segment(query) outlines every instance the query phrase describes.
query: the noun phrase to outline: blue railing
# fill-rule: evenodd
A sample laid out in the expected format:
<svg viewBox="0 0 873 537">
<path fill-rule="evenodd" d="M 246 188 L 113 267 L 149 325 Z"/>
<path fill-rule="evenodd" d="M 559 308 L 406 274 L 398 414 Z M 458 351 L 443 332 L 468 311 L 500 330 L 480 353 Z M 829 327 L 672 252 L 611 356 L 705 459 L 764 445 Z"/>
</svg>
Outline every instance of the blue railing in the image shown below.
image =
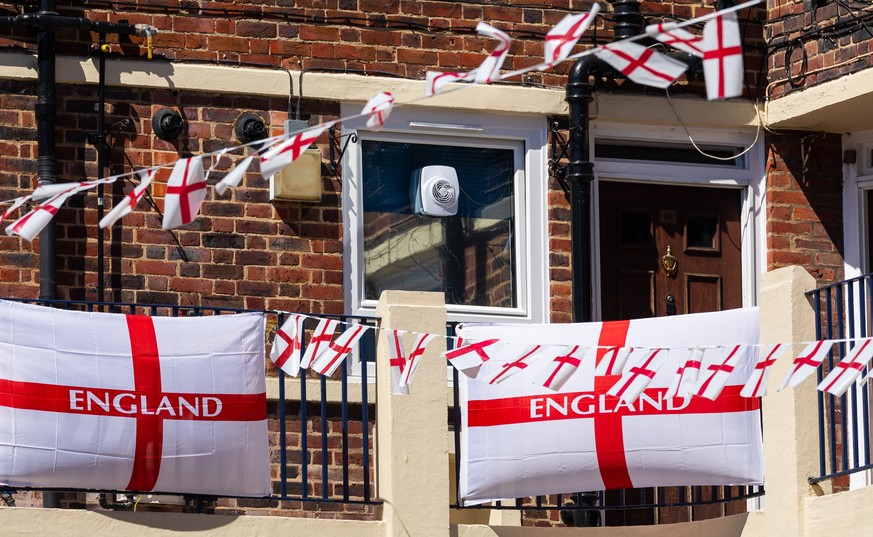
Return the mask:
<svg viewBox="0 0 873 537">
<path fill-rule="evenodd" d="M 351 358 L 344 361 L 333 379 L 311 372 L 292 379 L 269 363 L 269 375 L 278 377 L 278 401 L 267 401 L 267 412 L 270 431 L 279 431 L 271 443 L 271 453 L 278 451 L 278 479 L 274 478 L 272 500 L 319 502 L 338 502 L 356 504 L 379 504 L 373 493 L 372 431 L 375 420 L 375 407 L 370 401 L 372 386 L 366 380 L 375 371 L 375 330 L 369 330 L 360 341 Z M 79 311 L 123 313 L 156 316 L 197 316 L 257 312 L 267 315 L 268 326 L 281 326 L 287 313 L 268 310 L 252 310 L 221 307 L 164 305 L 129 303 L 28 299 L 11 299 L 17 301 Z M 334 318 L 343 323 L 356 323 L 374 326 L 378 320 L 373 318 L 319 314 L 319 318 Z M 320 319 L 307 316 L 303 324 L 308 333 Z M 286 392 L 296 384 L 300 397 L 286 400 Z M 332 398 L 328 396 L 329 385 L 338 384 L 339 398 Z M 289 446 L 289 431 L 299 435 L 299 445 Z M 360 391 L 360 397 L 350 397 L 350 385 Z M 86 491 L 91 492 L 124 492 L 118 491 Z"/>
<path fill-rule="evenodd" d="M 482 505 L 462 506 L 459 494 L 450 507 L 457 509 L 477 509 L 522 510 L 525 516 L 535 522 L 537 518 L 545 518 L 555 523 L 555 518 L 544 513 L 558 510 L 561 523 L 568 526 L 616 526 L 672 523 L 713 518 L 747 511 L 747 500 L 765 495 L 763 486 L 690 486 L 686 487 L 665 487 L 581 492 L 570 494 L 558 494 L 521 498 Z M 452 371 L 454 388 L 453 426 L 456 461 L 461 457 L 461 406 L 458 386 L 460 379 L 457 369 L 449 366 Z M 448 323 L 447 334 L 454 337 L 457 323 Z M 460 483 L 460 465 L 455 463 L 455 482 Z M 454 340 L 450 338 L 447 343 L 451 345 Z"/>
<path fill-rule="evenodd" d="M 853 383 L 847 392 L 839 397 L 818 391 L 819 476 L 809 477 L 810 484 L 834 478 L 837 488 L 845 487 L 845 476 L 873 469 L 871 461 L 870 384 L 869 380 L 861 384 Z M 871 298 L 873 294 L 873 273 L 832 284 L 807 292 L 816 313 L 816 339 L 852 340 L 871 336 Z M 818 369 L 818 382 L 842 359 L 852 345 L 842 342 L 835 346 L 824 361 L 824 367 Z M 866 375 L 869 368 L 865 366 L 861 374 Z"/>
</svg>

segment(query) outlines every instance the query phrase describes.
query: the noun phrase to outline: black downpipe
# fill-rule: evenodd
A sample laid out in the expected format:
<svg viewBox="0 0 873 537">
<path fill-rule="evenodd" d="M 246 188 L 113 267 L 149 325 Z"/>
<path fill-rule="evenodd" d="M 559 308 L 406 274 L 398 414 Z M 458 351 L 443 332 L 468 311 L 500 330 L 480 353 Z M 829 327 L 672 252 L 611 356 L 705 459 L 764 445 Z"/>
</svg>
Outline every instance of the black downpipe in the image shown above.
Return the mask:
<svg viewBox="0 0 873 537">
<path fill-rule="evenodd" d="M 37 173 L 39 185 L 57 184 L 55 133 L 55 66 L 56 62 L 54 29 L 40 27 L 37 37 L 38 61 L 37 99 L 35 110 L 37 126 L 38 150 Z M 40 299 L 56 299 L 56 225 L 53 218 L 40 233 L 39 253 L 40 259 Z M 60 496 L 58 492 L 45 491 L 43 495 L 43 506 L 49 508 L 60 508 Z M 52 0 L 40 0 L 40 13 L 52 14 L 56 3 Z"/>
<path fill-rule="evenodd" d="M 106 155 L 105 110 L 105 71 L 106 67 L 105 34 L 100 33 L 98 44 L 98 101 L 96 146 L 97 156 L 97 173 L 98 179 L 105 177 Z M 104 242 L 104 236 L 103 229 L 98 228 L 97 239 L 97 302 L 105 301 L 104 292 L 104 273 L 105 269 Z M 97 188 L 97 222 L 101 221 L 104 215 L 104 185 L 100 184 Z"/>
<path fill-rule="evenodd" d="M 35 108 L 37 127 L 37 142 L 38 146 L 37 173 L 39 185 L 57 184 L 56 166 L 55 125 L 55 37 L 53 29 L 40 27 L 37 37 L 38 74 L 37 87 L 37 102 Z M 40 234 L 39 252 L 40 260 L 40 299 L 56 299 L 56 258 L 55 254 L 56 226 L 53 218 Z M 41 0 L 39 12 L 44 14 L 53 12 L 55 4 L 53 0 Z"/>
<path fill-rule="evenodd" d="M 571 255 L 573 322 L 586 322 L 591 320 L 592 300 L 591 261 L 591 187 L 594 177 L 589 144 L 589 105 L 592 100 L 593 86 L 590 82 L 590 78 L 599 61 L 594 55 L 587 55 L 576 60 L 569 73 L 566 89 L 566 98 L 569 108 L 569 161 L 567 171 L 567 177 L 570 183 L 571 227 L 572 251 Z"/>
</svg>

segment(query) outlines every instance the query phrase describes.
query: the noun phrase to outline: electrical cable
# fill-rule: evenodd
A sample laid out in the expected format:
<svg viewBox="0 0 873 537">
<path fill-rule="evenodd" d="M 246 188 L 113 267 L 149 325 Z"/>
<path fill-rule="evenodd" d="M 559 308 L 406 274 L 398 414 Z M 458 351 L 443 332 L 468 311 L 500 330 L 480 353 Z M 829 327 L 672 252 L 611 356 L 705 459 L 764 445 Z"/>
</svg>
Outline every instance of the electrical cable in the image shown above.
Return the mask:
<svg viewBox="0 0 873 537">
<path fill-rule="evenodd" d="M 700 148 L 694 140 L 689 131 L 687 126 L 675 106 L 669 93 L 669 88 L 665 88 L 665 92 L 668 102 L 676 117 L 682 126 L 689 140 L 695 149 L 702 155 L 716 160 L 725 161 L 732 161 L 744 155 L 753 149 L 757 143 L 759 139 L 763 124 L 757 102 L 753 103 L 758 121 L 755 137 L 751 144 L 740 152 L 728 157 L 721 157 L 707 153 Z"/>
<path fill-rule="evenodd" d="M 808 56 L 803 42 L 799 39 L 793 39 L 789 44 L 785 51 L 784 64 L 786 79 L 792 87 L 797 88 L 803 85 L 807 76 L 808 64 Z M 800 71 L 796 78 L 791 72 L 791 67 L 794 50 L 798 48 L 801 50 L 801 60 Z"/>
</svg>

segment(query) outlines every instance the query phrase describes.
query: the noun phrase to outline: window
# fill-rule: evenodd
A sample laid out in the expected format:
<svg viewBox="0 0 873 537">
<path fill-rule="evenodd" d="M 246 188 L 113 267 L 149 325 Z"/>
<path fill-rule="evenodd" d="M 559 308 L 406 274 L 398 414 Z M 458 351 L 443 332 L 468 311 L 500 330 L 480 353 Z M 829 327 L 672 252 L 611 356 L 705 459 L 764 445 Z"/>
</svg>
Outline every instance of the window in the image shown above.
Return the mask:
<svg viewBox="0 0 873 537">
<path fill-rule="evenodd" d="M 545 120 L 538 118 L 512 118 L 486 115 L 394 110 L 384 131 L 372 132 L 361 127 L 363 122 L 346 122 L 344 134 L 356 131 L 358 142 L 350 144 L 346 158 L 343 189 L 346 256 L 346 299 L 350 313 L 370 314 L 384 289 L 443 292 L 452 320 L 470 320 L 492 318 L 545 321 L 547 309 L 545 207 Z M 416 210 L 414 196 L 418 184 L 415 173 L 428 166 L 447 166 L 454 169 L 458 178 L 457 213 L 452 216 L 428 216 Z M 359 108 L 349 105 L 343 114 Z"/>
</svg>

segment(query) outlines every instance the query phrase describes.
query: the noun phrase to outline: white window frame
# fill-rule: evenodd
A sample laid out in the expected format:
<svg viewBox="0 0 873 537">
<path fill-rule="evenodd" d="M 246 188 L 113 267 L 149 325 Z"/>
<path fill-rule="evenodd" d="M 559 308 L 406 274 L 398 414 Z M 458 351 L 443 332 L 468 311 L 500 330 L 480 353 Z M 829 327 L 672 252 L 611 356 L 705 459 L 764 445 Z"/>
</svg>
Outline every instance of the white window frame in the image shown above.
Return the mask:
<svg viewBox="0 0 873 537">
<path fill-rule="evenodd" d="M 873 271 L 872 252 L 867 251 L 868 243 L 868 220 L 871 208 L 867 206 L 868 192 L 873 190 L 873 158 L 870 153 L 873 149 L 873 130 L 844 135 L 842 141 L 843 151 L 856 151 L 856 163 L 843 163 L 843 189 L 842 193 L 844 232 L 844 278 L 848 280 Z M 849 484 L 852 490 L 873 485 L 873 470 L 850 473 Z M 853 428 L 849 428 L 849 439 L 850 449 L 857 445 L 852 436 Z M 864 427 L 863 416 L 855 416 L 860 431 Z M 859 409 L 863 404 L 861 390 L 857 391 Z M 856 311 L 853 318 L 859 323 L 861 316 Z M 856 302 L 855 306 L 856 310 L 864 306 Z M 850 450 L 846 456 L 852 455 Z"/>
<path fill-rule="evenodd" d="M 599 186 L 600 181 L 620 181 L 644 184 L 653 184 L 718 187 L 740 190 L 742 203 L 742 306 L 757 305 L 757 291 L 761 274 L 766 271 L 766 247 L 764 206 L 766 181 L 764 166 L 765 147 L 761 139 L 745 156 L 745 166 L 741 168 L 715 165 L 612 159 L 598 159 L 594 148 L 598 140 L 632 141 L 656 145 L 660 143 L 681 144 L 693 149 L 682 127 L 621 124 L 591 121 L 590 150 L 594 161 L 595 179 L 592 190 L 592 272 L 594 288 L 601 289 L 601 268 Z M 748 147 L 756 140 L 755 130 L 691 128 L 691 132 L 697 145 L 728 150 Z M 602 319 L 602 294 L 598 292 L 593 295 L 594 318 Z"/>
<path fill-rule="evenodd" d="M 547 198 L 547 124 L 544 117 L 501 115 L 418 108 L 394 109 L 380 133 L 365 128 L 366 117 L 343 121 L 343 135 L 356 134 L 359 140 L 349 145 L 343 160 L 342 208 L 344 235 L 344 300 L 346 312 L 351 315 L 374 316 L 376 301 L 363 299 L 364 280 L 363 237 L 361 223 L 357 215 L 361 214 L 362 192 L 358 187 L 361 175 L 362 156 L 360 148 L 363 140 L 382 140 L 438 144 L 445 140 L 446 144 L 487 147 L 516 148 L 517 169 L 515 193 L 515 236 L 518 306 L 514 308 L 494 308 L 459 305 L 447 305 L 449 321 L 548 322 L 549 312 Z M 342 104 L 342 116 L 347 117 L 359 113 L 361 104 Z"/>
</svg>

